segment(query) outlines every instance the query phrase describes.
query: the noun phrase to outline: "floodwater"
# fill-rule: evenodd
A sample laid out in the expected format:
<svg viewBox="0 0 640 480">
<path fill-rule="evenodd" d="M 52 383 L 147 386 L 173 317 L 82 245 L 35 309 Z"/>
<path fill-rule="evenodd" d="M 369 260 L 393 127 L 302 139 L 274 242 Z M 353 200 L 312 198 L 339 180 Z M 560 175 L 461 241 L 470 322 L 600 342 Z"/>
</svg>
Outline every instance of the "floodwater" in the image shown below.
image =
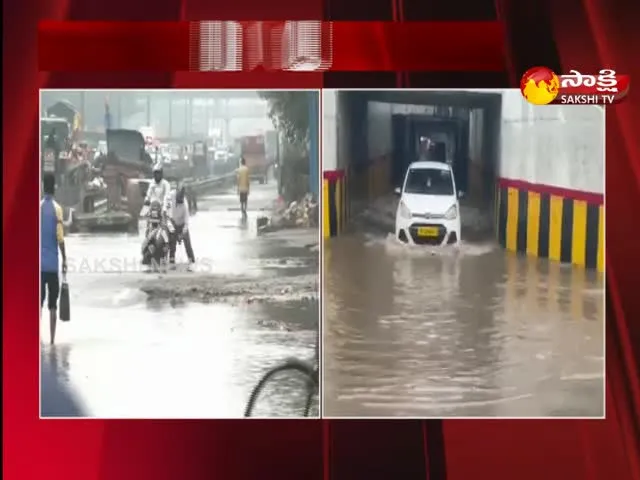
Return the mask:
<svg viewBox="0 0 640 480">
<path fill-rule="evenodd" d="M 598 273 L 507 253 L 492 243 L 463 243 L 459 249 L 431 249 L 401 245 L 390 236 L 361 231 L 327 242 L 324 248 L 324 416 L 409 417 L 602 417 L 604 413 L 604 302 L 603 279 Z"/>
<path fill-rule="evenodd" d="M 72 391 L 84 414 L 97 417 L 158 418 L 229 418 L 242 416 L 251 390 L 265 371 L 291 356 L 315 361 L 318 324 L 317 280 L 318 253 L 307 246 L 318 241 L 317 231 L 283 231 L 273 238 L 257 235 L 256 218 L 276 197 L 275 187 L 255 185 L 249 201 L 249 214 L 246 222 L 242 221 L 234 192 L 200 199 L 198 213 L 190 219 L 190 229 L 197 262 L 192 272 L 185 272 L 186 254 L 181 246 L 177 255 L 178 272 L 146 273 L 139 265 L 141 237 L 137 235 L 70 235 L 67 240 L 72 319 L 68 324 L 59 322 L 55 348 L 49 346 L 48 317 L 43 315 L 41 321 L 41 350 L 43 369 Z M 143 288 L 150 282 L 176 284 L 187 281 L 194 286 L 211 278 L 251 284 L 247 289 L 228 292 L 223 302 L 168 298 L 149 299 Z M 301 416 L 306 398 L 306 379 L 293 376 L 282 377 L 261 397 L 255 412 L 256 416 Z M 281 281 L 304 284 L 315 293 L 304 298 L 285 291 L 277 298 L 254 301 L 255 285 L 267 287 Z M 61 411 L 47 392 L 43 378 L 42 413 Z"/>
</svg>

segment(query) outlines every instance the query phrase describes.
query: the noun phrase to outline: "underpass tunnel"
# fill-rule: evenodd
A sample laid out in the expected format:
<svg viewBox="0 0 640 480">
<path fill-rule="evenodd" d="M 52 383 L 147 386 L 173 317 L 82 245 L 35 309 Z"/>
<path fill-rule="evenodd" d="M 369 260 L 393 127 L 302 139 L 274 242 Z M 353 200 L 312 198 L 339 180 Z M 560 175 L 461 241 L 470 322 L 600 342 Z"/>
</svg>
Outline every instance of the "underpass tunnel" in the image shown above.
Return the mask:
<svg viewBox="0 0 640 480">
<path fill-rule="evenodd" d="M 323 91 L 323 159 L 325 202 L 325 237 L 338 236 L 346 227 L 351 217 L 375 205 L 390 213 L 394 211 L 396 199 L 393 195 L 394 188 L 401 186 L 408 166 L 419 158 L 450 162 L 458 189 L 464 193 L 462 204 L 484 218 L 483 222 L 472 221 L 473 233 L 496 238 L 496 189 L 500 160 L 501 94 L 470 91 Z M 467 229 L 463 217 L 463 237 Z"/>
<path fill-rule="evenodd" d="M 377 223 L 376 215 L 383 219 L 378 227 L 392 231 L 398 198 L 392 194 L 395 187 L 400 186 L 408 165 L 419 158 L 426 139 L 440 146 L 432 152 L 452 164 L 457 186 L 464 194 L 460 202 L 462 241 L 496 240 L 505 250 L 600 271 L 604 271 L 604 152 L 605 122 L 604 109 L 599 106 L 550 105 L 536 106 L 526 101 L 517 89 L 481 91 L 345 91 L 323 90 L 323 232 L 325 237 L 334 237 L 344 232 L 350 220 L 361 212 L 365 212 L 366 221 Z"/>
</svg>

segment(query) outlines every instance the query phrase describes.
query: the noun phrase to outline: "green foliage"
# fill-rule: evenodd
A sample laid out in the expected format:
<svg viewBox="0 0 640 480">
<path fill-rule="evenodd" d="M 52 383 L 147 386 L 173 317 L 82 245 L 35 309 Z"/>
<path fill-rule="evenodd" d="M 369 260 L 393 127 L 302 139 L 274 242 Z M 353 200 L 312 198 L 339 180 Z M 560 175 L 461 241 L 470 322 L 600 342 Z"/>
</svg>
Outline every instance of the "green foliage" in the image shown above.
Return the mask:
<svg viewBox="0 0 640 480">
<path fill-rule="evenodd" d="M 259 96 L 267 101 L 269 105 L 269 115 L 273 123 L 275 128 L 283 133 L 290 143 L 301 146 L 306 146 L 309 130 L 309 108 L 310 96 L 316 94 L 315 92 L 297 91 L 260 91 Z"/>
</svg>

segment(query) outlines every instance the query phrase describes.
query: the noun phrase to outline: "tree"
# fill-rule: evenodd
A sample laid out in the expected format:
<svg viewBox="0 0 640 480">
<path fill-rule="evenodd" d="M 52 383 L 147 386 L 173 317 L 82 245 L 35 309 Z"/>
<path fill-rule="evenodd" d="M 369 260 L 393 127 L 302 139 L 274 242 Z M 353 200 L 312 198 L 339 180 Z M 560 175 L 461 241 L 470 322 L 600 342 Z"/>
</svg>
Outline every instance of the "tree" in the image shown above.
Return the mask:
<svg viewBox="0 0 640 480">
<path fill-rule="evenodd" d="M 306 193 L 308 188 L 309 164 L 309 114 L 310 102 L 317 93 L 302 91 L 264 91 L 257 94 L 268 102 L 268 114 L 277 130 L 285 137 L 285 143 L 282 147 L 280 160 L 281 164 L 280 181 L 281 192 L 287 201 L 296 200 Z"/>
<path fill-rule="evenodd" d="M 306 148 L 309 131 L 309 104 L 311 97 L 316 92 L 296 91 L 261 91 L 258 95 L 267 101 L 269 106 L 269 116 L 274 124 L 275 128 L 283 133 L 290 143 Z"/>
</svg>

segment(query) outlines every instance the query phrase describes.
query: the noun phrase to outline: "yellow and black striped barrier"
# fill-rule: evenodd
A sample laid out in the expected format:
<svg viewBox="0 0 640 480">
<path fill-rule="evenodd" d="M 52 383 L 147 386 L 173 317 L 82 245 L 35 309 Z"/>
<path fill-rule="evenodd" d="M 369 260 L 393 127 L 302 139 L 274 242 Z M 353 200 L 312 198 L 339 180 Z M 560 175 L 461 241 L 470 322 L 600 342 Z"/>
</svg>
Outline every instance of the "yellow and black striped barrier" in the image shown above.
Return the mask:
<svg viewBox="0 0 640 480">
<path fill-rule="evenodd" d="M 323 217 L 323 235 L 325 238 L 334 237 L 338 235 L 343 231 L 347 221 L 348 211 L 348 204 L 346 182 L 346 177 L 343 170 L 323 171 L 322 205 Z"/>
<path fill-rule="evenodd" d="M 554 187 L 507 179 L 499 179 L 497 195 L 497 229 L 499 243 L 508 250 L 555 261 L 604 271 L 604 214 L 603 195 Z"/>
<path fill-rule="evenodd" d="M 391 191 L 391 156 L 383 156 L 364 164 L 355 164 L 349 171 L 349 175 L 343 170 L 333 170 L 323 172 L 323 234 L 325 238 L 335 237 L 344 231 L 351 209 L 350 202 L 352 198 L 356 203 L 363 202 L 371 202 Z"/>
</svg>

